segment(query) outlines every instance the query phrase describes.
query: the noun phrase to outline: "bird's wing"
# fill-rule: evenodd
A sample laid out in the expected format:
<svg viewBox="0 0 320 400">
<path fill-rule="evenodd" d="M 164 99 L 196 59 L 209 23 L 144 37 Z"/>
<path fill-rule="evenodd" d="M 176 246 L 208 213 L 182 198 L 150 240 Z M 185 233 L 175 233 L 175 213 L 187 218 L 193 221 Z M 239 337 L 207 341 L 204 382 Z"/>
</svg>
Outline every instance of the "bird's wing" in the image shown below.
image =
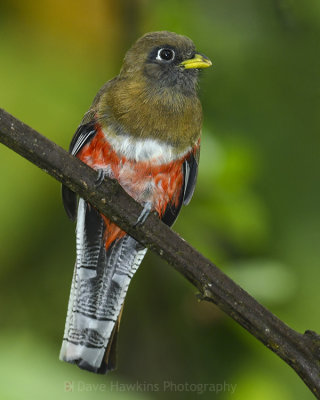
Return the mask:
<svg viewBox="0 0 320 400">
<path fill-rule="evenodd" d="M 85 123 L 81 123 L 74 135 L 70 144 L 69 151 L 70 154 L 75 155 L 91 140 L 96 133 L 95 120 L 90 121 Z M 77 213 L 77 195 L 71 190 L 67 186 L 62 185 L 62 198 L 64 207 L 67 214 L 69 218 L 73 221 L 75 221 Z M 88 117 L 85 115 L 84 120 Z"/>
<path fill-rule="evenodd" d="M 195 188 L 198 172 L 198 168 L 200 149 L 198 143 L 194 148 L 188 155 L 184 161 L 182 167 L 183 180 L 183 184 L 180 192 L 178 201 L 173 201 L 169 203 L 166 208 L 165 212 L 161 218 L 163 222 L 170 226 L 172 226 L 176 219 L 180 211 L 182 205 L 188 205 L 193 195 Z"/>
<path fill-rule="evenodd" d="M 183 204 L 188 205 L 194 193 L 195 188 L 197 179 L 200 150 L 197 146 L 194 151 L 192 151 L 185 161 L 183 165 L 184 171 L 184 187 Z"/>
<path fill-rule="evenodd" d="M 87 123 L 83 124 L 80 125 L 74 135 L 72 139 L 69 147 L 69 151 L 72 155 L 76 155 L 89 140 L 95 135 L 96 131 L 95 124 L 95 120 L 94 120 Z"/>
<path fill-rule="evenodd" d="M 112 85 L 113 80 L 110 80 L 102 86 L 95 97 L 91 106 L 89 110 L 85 114 L 81 122 L 72 139 L 69 147 L 69 151 L 72 155 L 76 155 L 94 136 L 96 133 L 96 118 L 95 116 L 98 110 L 99 102 L 103 93 L 107 91 L 109 86 Z M 77 214 L 77 195 L 66 186 L 62 185 L 62 198 L 64 207 L 67 214 L 69 218 L 73 221 L 75 221 Z"/>
<path fill-rule="evenodd" d="M 146 252 L 144 248 L 131 237 L 123 232 L 111 244 L 106 247 L 107 236 L 113 233 L 112 229 L 120 229 L 112 225 L 107 227 L 100 213 L 86 202 L 80 198 L 78 207 L 76 235 L 77 239 L 77 255 L 69 302 L 63 342 L 60 354 L 61 360 L 77 364 L 80 368 L 99 373 L 104 373 L 115 367 L 115 347 L 121 312 L 130 281 L 140 264 Z"/>
</svg>

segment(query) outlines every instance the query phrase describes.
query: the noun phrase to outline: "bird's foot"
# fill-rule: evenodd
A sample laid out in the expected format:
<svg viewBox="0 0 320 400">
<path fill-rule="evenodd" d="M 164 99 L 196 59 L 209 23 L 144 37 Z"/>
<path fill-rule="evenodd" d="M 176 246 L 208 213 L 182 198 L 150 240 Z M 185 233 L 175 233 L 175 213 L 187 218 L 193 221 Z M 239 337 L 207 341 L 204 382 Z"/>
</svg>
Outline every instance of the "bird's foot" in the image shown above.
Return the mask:
<svg viewBox="0 0 320 400">
<path fill-rule="evenodd" d="M 134 227 L 139 225 L 143 225 L 150 213 L 152 209 L 152 205 L 150 202 L 146 202 L 143 209 L 136 222 L 134 226 Z"/>
<path fill-rule="evenodd" d="M 100 169 L 99 168 L 97 177 L 95 181 L 95 186 L 98 187 L 101 185 L 104 180 L 105 176 L 107 175 L 105 170 L 104 169 Z"/>
</svg>

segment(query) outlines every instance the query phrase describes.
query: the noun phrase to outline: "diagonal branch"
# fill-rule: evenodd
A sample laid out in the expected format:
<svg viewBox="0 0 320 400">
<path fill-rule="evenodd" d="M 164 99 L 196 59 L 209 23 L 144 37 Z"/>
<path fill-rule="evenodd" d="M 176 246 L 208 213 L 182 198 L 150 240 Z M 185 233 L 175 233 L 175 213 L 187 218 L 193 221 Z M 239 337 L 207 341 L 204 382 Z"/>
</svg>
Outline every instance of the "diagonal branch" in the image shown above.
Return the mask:
<svg viewBox="0 0 320 400">
<path fill-rule="evenodd" d="M 320 337 L 315 332 L 307 331 L 303 334 L 296 332 L 281 321 L 229 278 L 212 263 L 194 249 L 154 215 L 150 215 L 142 226 L 134 225 L 143 208 L 129 196 L 116 181 L 107 178 L 100 186 L 96 187 L 97 172 L 92 169 L 40 134 L 0 108 L 0 141 L 4 144 L 36 165 L 77 193 L 141 243 L 164 258 L 199 290 L 202 299 L 214 303 L 281 358 L 295 370 L 316 397 L 320 399 Z"/>
</svg>

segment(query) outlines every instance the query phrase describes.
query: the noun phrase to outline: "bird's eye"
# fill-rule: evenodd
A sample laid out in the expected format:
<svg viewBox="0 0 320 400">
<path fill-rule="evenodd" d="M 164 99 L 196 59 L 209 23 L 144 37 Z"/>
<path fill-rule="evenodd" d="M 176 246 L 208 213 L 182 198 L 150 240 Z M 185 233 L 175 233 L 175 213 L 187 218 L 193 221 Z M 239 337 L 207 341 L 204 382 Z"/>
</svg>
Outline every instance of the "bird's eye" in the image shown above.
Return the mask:
<svg viewBox="0 0 320 400">
<path fill-rule="evenodd" d="M 171 49 L 167 48 L 161 48 L 163 49 L 159 49 L 156 59 L 159 60 L 165 61 L 169 61 L 173 60 L 175 56 L 175 52 Z"/>
</svg>

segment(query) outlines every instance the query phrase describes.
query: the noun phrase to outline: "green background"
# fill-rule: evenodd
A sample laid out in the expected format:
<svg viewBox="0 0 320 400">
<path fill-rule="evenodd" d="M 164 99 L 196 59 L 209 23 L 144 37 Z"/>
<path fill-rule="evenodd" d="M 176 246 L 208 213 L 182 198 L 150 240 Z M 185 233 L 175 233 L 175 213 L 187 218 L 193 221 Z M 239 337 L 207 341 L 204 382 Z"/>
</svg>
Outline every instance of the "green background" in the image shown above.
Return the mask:
<svg viewBox="0 0 320 400">
<path fill-rule="evenodd" d="M 212 59 L 214 67 L 203 72 L 200 85 L 204 116 L 204 124 L 198 185 L 192 202 L 181 214 L 174 229 L 285 322 L 300 332 L 310 329 L 320 332 L 319 206 L 320 202 L 319 134 L 320 116 L 320 4 L 318 0 L 271 0 L 123 1 L 2 0 L 0 4 L 0 106 L 66 149 L 74 132 L 96 93 L 105 81 L 117 74 L 126 50 L 143 33 L 155 30 L 171 30 L 191 37 L 199 50 Z M 195 289 L 160 258 L 149 253 L 130 285 L 123 317 L 118 348 L 119 364 L 116 372 L 106 376 L 97 376 L 58 361 L 75 256 L 74 225 L 67 219 L 61 204 L 59 184 L 43 172 L 0 144 L 0 399 L 145 399 L 180 398 L 258 399 L 312 399 L 311 393 L 288 366 L 213 305 L 197 302 Z"/>
</svg>

